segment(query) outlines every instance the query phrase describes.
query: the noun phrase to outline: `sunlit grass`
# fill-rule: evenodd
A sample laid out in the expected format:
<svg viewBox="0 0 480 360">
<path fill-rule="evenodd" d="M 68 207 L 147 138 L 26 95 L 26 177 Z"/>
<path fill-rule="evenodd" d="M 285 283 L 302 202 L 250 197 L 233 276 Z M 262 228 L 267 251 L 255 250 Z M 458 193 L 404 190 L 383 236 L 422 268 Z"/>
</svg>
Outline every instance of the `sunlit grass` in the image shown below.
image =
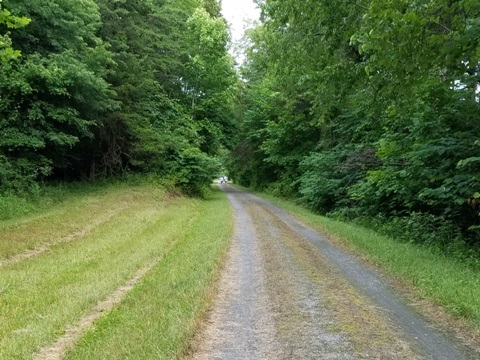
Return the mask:
<svg viewBox="0 0 480 360">
<path fill-rule="evenodd" d="M 214 276 L 228 244 L 231 233 L 231 213 L 228 209 L 228 204 L 224 196 L 217 193 L 210 200 L 197 203 L 198 218 L 181 237 L 178 244 L 128 296 L 120 306 L 99 321 L 96 325 L 69 354 L 67 359 L 167 359 L 177 357 L 186 351 L 206 305 L 205 300 L 209 294 Z"/>
<path fill-rule="evenodd" d="M 219 248 L 225 247 L 229 223 L 229 211 L 218 212 L 224 216 L 217 216 L 218 226 L 214 230 L 205 228 L 206 223 L 199 220 L 213 208 L 226 205 L 221 198 L 205 202 L 183 198 L 163 199 L 164 191 L 151 186 L 129 187 L 125 186 L 119 191 L 118 186 L 108 190 L 98 198 L 98 194 L 84 194 L 76 201 L 61 204 L 60 209 L 52 207 L 47 216 L 35 215 L 19 220 L 18 231 L 30 233 L 40 244 L 51 236 L 63 236 L 62 222 L 72 219 L 81 228 L 103 213 L 96 208 L 103 206 L 106 212 L 116 200 L 128 203 L 125 209 L 80 238 L 70 242 L 59 243 L 46 252 L 33 258 L 0 267 L 0 359 L 29 359 L 41 348 L 49 345 L 71 325 L 75 324 L 84 316 L 90 313 L 97 303 L 106 298 L 152 260 L 167 255 L 159 264 L 167 262 L 173 267 L 194 266 L 202 275 L 205 267 L 194 260 L 201 257 L 210 245 L 204 241 L 199 255 L 176 262 L 175 255 L 165 253 L 173 247 L 175 253 L 180 251 L 175 246 L 191 241 L 197 246 L 193 228 L 201 222 L 202 234 L 209 233 L 212 243 Z M 179 303 L 185 296 L 181 288 L 176 295 Z M 57 222 L 48 233 L 48 221 Z M 155 297 L 163 297 L 162 293 L 150 293 Z M 197 304 L 200 309 L 203 299 L 199 298 Z M 34 232 L 37 226 L 45 231 Z M 198 283 L 194 275 L 191 282 Z M 196 315 L 194 309 L 188 315 Z M 208 283 L 199 280 L 202 286 Z M 203 294 L 206 290 L 202 288 L 199 293 Z M 8 223 L 7 228 L 16 226 Z M 154 347 L 159 344 L 155 339 Z"/>
<path fill-rule="evenodd" d="M 58 200 L 44 206 L 43 211 L 35 211 L 27 215 L 8 220 L 0 221 L 0 261 L 31 249 L 65 240 L 69 238 L 77 236 L 84 231 L 89 229 L 135 203 L 138 197 L 144 196 L 145 186 L 140 191 L 125 184 L 98 187 L 87 194 L 78 191 L 72 192 L 56 190 L 55 196 L 45 196 L 46 203 L 54 197 Z M 149 186 L 158 200 L 162 199 L 165 191 Z M 62 193 L 62 200 L 58 199 Z"/>
</svg>

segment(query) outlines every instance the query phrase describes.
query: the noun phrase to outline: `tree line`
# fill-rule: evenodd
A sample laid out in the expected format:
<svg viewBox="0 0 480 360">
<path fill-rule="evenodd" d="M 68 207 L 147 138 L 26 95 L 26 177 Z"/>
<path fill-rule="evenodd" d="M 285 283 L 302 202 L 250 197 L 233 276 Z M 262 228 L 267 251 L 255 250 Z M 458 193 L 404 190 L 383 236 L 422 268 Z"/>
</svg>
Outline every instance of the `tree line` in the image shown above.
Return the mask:
<svg viewBox="0 0 480 360">
<path fill-rule="evenodd" d="M 231 175 L 243 185 L 266 189 L 276 194 L 296 198 L 316 211 L 345 219 L 354 219 L 401 238 L 453 249 L 460 247 L 480 248 L 480 36 L 480 2 L 473 0 L 394 1 L 376 0 L 353 1 L 295 0 L 260 0 L 262 13 L 260 25 L 249 32 L 246 64 L 242 70 L 244 85 L 238 99 L 237 118 L 239 129 L 230 161 Z"/>
<path fill-rule="evenodd" d="M 210 181 L 219 166 L 217 156 L 233 132 L 233 117 L 235 94 L 238 80 L 233 67 L 233 60 L 227 52 L 229 37 L 227 26 L 220 13 L 220 2 L 216 0 L 6 0 L 0 3 L 0 192 L 28 192 L 44 180 L 91 180 L 130 172 L 154 173 L 193 194 Z"/>
<path fill-rule="evenodd" d="M 345 219 L 353 219 L 404 239 L 449 248 L 480 248 L 480 64 L 480 3 L 476 0 L 390 1 L 258 0 L 262 13 L 260 25 L 248 33 L 247 59 L 237 76 L 232 57 L 227 53 L 228 31 L 218 0 L 4 0 L 0 4 L 0 193 L 33 191 L 44 180 L 93 180 L 130 172 L 155 174 L 190 193 L 199 193 L 221 166 L 218 155 L 231 148 L 228 166 L 231 177 L 243 185 L 264 189 L 278 195 L 296 198 L 318 212 Z"/>
</svg>

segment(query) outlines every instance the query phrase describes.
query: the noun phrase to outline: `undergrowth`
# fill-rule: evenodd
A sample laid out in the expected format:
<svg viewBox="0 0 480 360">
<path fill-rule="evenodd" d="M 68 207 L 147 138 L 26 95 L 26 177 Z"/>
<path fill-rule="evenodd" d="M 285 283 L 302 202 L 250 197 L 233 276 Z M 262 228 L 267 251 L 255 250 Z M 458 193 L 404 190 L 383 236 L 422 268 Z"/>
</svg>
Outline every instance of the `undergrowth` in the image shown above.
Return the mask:
<svg viewBox="0 0 480 360">
<path fill-rule="evenodd" d="M 401 216 L 389 217 L 381 215 L 368 217 L 358 213 L 355 217 L 347 216 L 341 212 L 335 212 L 328 215 L 330 218 L 345 222 L 351 222 L 363 227 L 371 229 L 378 233 L 389 237 L 399 242 L 414 244 L 430 249 L 432 251 L 442 253 L 446 256 L 464 262 L 466 265 L 474 267 L 480 270 L 480 244 L 466 236 L 460 230 L 455 224 L 448 220 L 431 214 L 417 212 L 413 212 L 405 216 Z"/>
</svg>

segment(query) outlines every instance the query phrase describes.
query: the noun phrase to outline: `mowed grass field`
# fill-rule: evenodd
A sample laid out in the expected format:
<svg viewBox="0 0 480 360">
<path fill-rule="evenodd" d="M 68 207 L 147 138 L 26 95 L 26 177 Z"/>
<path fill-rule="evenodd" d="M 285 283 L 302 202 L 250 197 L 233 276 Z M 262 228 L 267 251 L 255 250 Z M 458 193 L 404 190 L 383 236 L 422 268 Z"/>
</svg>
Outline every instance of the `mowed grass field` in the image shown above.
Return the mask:
<svg viewBox="0 0 480 360">
<path fill-rule="evenodd" d="M 64 201 L 52 205 L 40 212 L 0 222 L 0 359 L 39 359 L 43 358 L 94 359 L 167 359 L 179 357 L 187 351 L 189 342 L 205 311 L 217 271 L 228 246 L 232 230 L 232 213 L 225 196 L 217 189 L 205 200 L 173 196 L 152 185 L 131 186 L 115 185 L 80 194 L 67 195 Z"/>
</svg>

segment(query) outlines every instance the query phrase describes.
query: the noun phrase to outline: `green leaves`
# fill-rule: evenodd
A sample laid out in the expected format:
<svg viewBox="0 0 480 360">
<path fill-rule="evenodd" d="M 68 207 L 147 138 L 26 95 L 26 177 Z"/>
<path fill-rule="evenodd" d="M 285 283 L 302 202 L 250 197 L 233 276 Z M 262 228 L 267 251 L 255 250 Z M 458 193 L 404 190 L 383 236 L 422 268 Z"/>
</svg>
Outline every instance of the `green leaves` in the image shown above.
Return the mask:
<svg viewBox="0 0 480 360">
<path fill-rule="evenodd" d="M 228 135 L 234 132 L 233 103 L 237 82 L 232 59 L 227 52 L 228 31 L 224 20 L 220 18 L 220 3 L 216 0 L 147 1 L 139 0 L 4 0 L 7 9 L 0 8 L 0 60 L 4 60 L 0 67 L 0 147 L 2 187 L 14 187 L 13 180 L 24 185 L 50 177 L 94 179 L 99 176 L 115 175 L 130 169 L 171 176 L 177 183 L 193 192 L 209 183 L 216 170 L 215 155 L 224 147 L 229 145 Z M 20 55 L 21 50 L 22 58 L 15 62 L 5 62 Z"/>
<path fill-rule="evenodd" d="M 1 24 L 5 24 L 9 29 L 22 27 L 27 25 L 29 24 L 31 20 L 25 17 L 17 17 L 12 15 L 9 10 L 3 8 L 2 10 L 1 5 L 0 3 L 0 22 Z"/>
<path fill-rule="evenodd" d="M 460 168 L 467 167 L 465 166 L 477 164 L 480 165 L 480 157 L 471 157 L 469 158 L 460 160 L 457 164 L 457 167 Z"/>
<path fill-rule="evenodd" d="M 232 118 L 235 78 L 231 59 L 226 52 L 227 31 L 224 20 L 217 17 L 218 2 L 214 0 L 202 2 L 191 0 L 156 2 L 148 2 L 137 0 L 118 2 L 99 0 L 103 21 L 101 32 L 103 39 L 110 44 L 115 63 L 114 70 L 109 75 L 121 107 L 105 119 L 105 126 L 100 129 L 100 138 L 115 142 L 121 155 L 108 157 L 122 162 L 127 160 L 131 170 L 152 172 L 172 178 L 174 183 L 187 189 L 191 185 L 201 187 L 209 183 L 203 175 L 196 179 L 194 174 L 186 174 L 198 170 L 195 164 L 212 159 L 222 146 L 227 144 L 226 134 L 232 131 Z"/>
<path fill-rule="evenodd" d="M 15 2 L 5 1 L 13 13 L 25 14 L 32 20 L 29 26 L 15 31 L 11 36 L 12 40 L 22 51 L 22 57 L 20 61 L 0 66 L 0 112 L 2 120 L 0 124 L 0 132 L 5 135 L 0 138 L 0 148 L 13 172 L 18 171 L 18 177 L 24 176 L 32 181 L 40 179 L 51 174 L 52 170 L 65 169 L 73 165 L 78 156 L 73 156 L 73 150 L 81 141 L 85 141 L 93 136 L 92 128 L 98 125 L 103 114 L 116 108 L 116 104 L 112 98 L 113 94 L 104 77 L 107 73 L 106 69 L 111 63 L 111 56 L 95 33 L 98 29 L 100 19 L 97 5 L 91 0 L 76 1 L 64 0 L 49 1 L 47 5 L 43 0 L 37 0 L 34 5 L 27 1 L 20 0 Z"/>
<path fill-rule="evenodd" d="M 7 29 L 14 29 L 22 27 L 28 25 L 31 20 L 25 17 L 21 17 L 13 16 L 10 11 L 2 7 L 1 0 L 0 3 L 0 25 L 5 24 Z M 0 33 L 0 62 L 6 62 L 12 59 L 18 58 L 20 56 L 21 52 L 12 48 L 12 42 L 10 38 L 8 30 L 6 33 Z"/>
<path fill-rule="evenodd" d="M 380 74 L 395 83 L 396 88 L 416 86 L 420 83 L 426 81 L 444 81 L 451 82 L 455 79 L 463 78 L 468 69 L 477 66 L 479 60 L 478 56 L 479 42 L 472 37 L 472 31 L 479 31 L 478 20 L 480 13 L 480 5 L 469 1 L 453 2 L 442 0 L 431 1 L 427 3 L 407 1 L 388 2 L 373 0 L 359 29 L 352 39 L 360 44 L 360 49 L 366 58 L 368 65 L 368 74 Z"/>
<path fill-rule="evenodd" d="M 479 1 L 420 1 L 402 0 L 396 1 L 370 0 L 359 5 L 348 1 L 318 1 L 268 0 L 262 3 L 262 25 L 250 32 L 251 46 L 243 73 L 246 93 L 242 99 L 240 132 L 233 156 L 232 172 L 245 184 L 280 190 L 280 195 L 297 196 L 317 211 L 339 213 L 344 215 L 411 219 L 435 219 L 453 224 L 474 244 L 480 241 L 478 208 L 468 204 L 468 199 L 478 192 L 480 184 L 480 151 L 478 145 L 480 136 L 478 91 L 480 71 L 480 42 L 479 33 L 480 5 Z"/>
</svg>

